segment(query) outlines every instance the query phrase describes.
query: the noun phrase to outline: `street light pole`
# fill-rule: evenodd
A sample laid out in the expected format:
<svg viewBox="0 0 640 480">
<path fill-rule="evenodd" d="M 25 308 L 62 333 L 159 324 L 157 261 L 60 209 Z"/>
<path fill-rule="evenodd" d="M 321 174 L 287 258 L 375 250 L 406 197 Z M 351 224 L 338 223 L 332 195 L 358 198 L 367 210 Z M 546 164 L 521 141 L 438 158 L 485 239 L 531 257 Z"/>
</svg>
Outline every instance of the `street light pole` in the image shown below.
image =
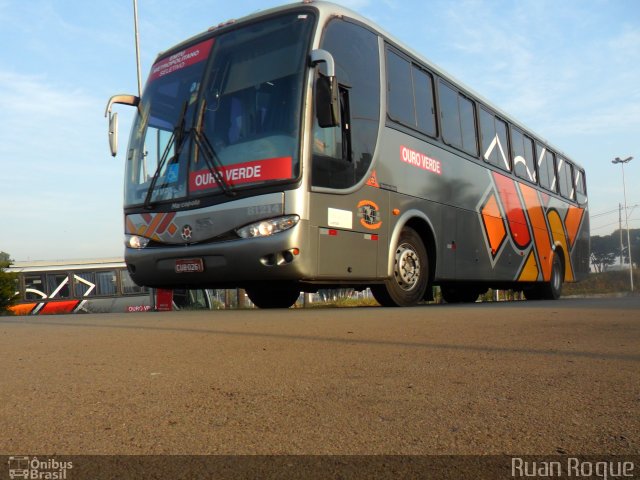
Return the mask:
<svg viewBox="0 0 640 480">
<path fill-rule="evenodd" d="M 141 67 L 140 64 L 140 49 L 139 44 L 138 21 L 138 17 L 137 0 L 133 0 L 134 18 L 134 35 L 136 55 L 137 82 L 138 88 L 138 97 L 142 97 Z"/>
<path fill-rule="evenodd" d="M 624 164 L 630 162 L 633 158 L 631 156 L 623 160 L 618 157 L 611 162 L 614 164 L 621 164 L 622 169 L 623 183 L 624 204 L 625 208 L 625 222 L 627 233 L 628 253 L 629 263 L 630 283 L 630 287 L 632 293 L 634 291 L 633 274 L 633 267 L 631 249 L 629 228 L 628 221 L 628 215 L 626 195 L 626 187 L 624 171 Z"/>
</svg>

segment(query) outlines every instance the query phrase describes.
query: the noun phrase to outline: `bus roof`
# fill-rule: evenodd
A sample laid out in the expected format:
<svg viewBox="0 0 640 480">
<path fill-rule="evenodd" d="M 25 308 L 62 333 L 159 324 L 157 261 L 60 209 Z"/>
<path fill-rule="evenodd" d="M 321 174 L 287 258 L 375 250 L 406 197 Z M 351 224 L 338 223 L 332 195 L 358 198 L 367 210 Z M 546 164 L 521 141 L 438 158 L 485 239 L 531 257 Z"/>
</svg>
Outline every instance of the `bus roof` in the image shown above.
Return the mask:
<svg viewBox="0 0 640 480">
<path fill-rule="evenodd" d="M 6 269 L 9 272 L 18 273 L 41 272 L 80 270 L 89 270 L 100 269 L 119 268 L 126 267 L 123 257 L 114 257 L 112 258 L 69 260 L 64 261 L 60 260 L 48 261 L 44 260 L 32 261 L 21 261 L 13 263 L 10 267 Z"/>
</svg>

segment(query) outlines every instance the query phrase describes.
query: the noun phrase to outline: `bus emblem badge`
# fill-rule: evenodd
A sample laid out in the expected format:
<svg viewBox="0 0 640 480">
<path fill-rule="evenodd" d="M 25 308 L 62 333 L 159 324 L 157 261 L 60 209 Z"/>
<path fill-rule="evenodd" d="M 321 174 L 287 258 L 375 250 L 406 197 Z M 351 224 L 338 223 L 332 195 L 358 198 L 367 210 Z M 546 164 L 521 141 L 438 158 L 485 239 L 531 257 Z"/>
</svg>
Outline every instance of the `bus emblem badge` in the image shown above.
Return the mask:
<svg viewBox="0 0 640 480">
<path fill-rule="evenodd" d="M 379 229 L 382 223 L 380 216 L 380 211 L 378 205 L 372 201 L 368 200 L 363 200 L 358 203 L 358 217 L 360 218 L 360 222 L 362 226 L 368 229 Z"/>
<path fill-rule="evenodd" d="M 188 241 L 192 239 L 192 235 L 193 231 L 192 227 L 189 225 L 184 225 L 182 229 L 182 231 L 181 236 L 183 240 Z"/>
</svg>

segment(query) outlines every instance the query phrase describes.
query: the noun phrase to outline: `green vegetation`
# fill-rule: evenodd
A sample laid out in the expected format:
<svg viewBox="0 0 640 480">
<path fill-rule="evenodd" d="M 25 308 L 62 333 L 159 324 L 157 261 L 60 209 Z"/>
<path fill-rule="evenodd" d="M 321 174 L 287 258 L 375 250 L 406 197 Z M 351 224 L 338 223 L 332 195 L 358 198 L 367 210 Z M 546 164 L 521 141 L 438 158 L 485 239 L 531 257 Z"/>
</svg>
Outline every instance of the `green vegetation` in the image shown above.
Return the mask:
<svg viewBox="0 0 640 480">
<path fill-rule="evenodd" d="M 590 274 L 588 278 L 578 283 L 568 283 L 563 286 L 563 296 L 580 295 L 611 294 L 630 292 L 630 280 L 629 271 L 626 269 L 621 271 L 613 271 Z M 634 271 L 634 288 L 640 288 L 640 274 L 636 268 Z"/>
<path fill-rule="evenodd" d="M 9 254 L 0 251 L 0 315 L 8 314 L 8 308 L 13 305 L 16 299 L 15 293 L 16 289 L 16 283 L 17 275 L 15 274 L 6 272 L 5 269 L 11 265 L 12 261 Z"/>
<path fill-rule="evenodd" d="M 608 266 L 613 265 L 621 256 L 624 262 L 628 265 L 628 255 L 627 234 L 626 230 L 615 230 L 612 234 L 605 236 L 591 236 L 591 263 L 594 269 L 598 272 L 605 272 Z M 632 258 L 635 264 L 640 258 L 640 229 L 630 229 L 629 234 L 629 238 L 631 242 L 631 247 Z"/>
</svg>

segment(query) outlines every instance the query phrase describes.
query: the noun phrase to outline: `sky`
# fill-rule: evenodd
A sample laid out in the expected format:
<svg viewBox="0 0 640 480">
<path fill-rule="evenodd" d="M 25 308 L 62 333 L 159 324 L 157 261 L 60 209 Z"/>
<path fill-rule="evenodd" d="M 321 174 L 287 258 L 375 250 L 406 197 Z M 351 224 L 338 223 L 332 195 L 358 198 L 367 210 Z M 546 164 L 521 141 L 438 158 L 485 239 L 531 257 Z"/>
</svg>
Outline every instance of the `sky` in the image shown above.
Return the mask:
<svg viewBox="0 0 640 480">
<path fill-rule="evenodd" d="M 0 0 L 0 165 L 0 251 L 8 252 L 15 261 L 123 257 L 123 218 L 122 211 L 124 158 L 133 109 L 116 106 L 120 116 L 120 153 L 113 159 L 109 152 L 104 108 L 111 94 L 137 93 L 132 0 Z M 625 168 L 629 226 L 640 229 L 640 1 L 628 0 L 336 0 L 369 19 L 505 111 L 585 167 L 590 205 L 592 235 L 607 235 L 618 228 L 618 205 L 623 202 L 622 167 L 610 163 L 615 158 L 635 157 Z M 173 0 L 138 0 L 142 73 L 145 78 L 158 52 L 221 22 L 281 4 L 283 1 Z"/>
</svg>

